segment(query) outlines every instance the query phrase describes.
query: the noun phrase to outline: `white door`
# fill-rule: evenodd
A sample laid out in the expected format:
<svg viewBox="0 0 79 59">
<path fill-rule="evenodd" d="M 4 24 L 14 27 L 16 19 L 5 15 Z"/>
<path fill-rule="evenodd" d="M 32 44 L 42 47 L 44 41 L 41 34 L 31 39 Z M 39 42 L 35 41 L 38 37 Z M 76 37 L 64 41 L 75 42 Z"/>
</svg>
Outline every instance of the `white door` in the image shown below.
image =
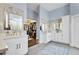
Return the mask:
<svg viewBox="0 0 79 59">
<path fill-rule="evenodd" d="M 61 40 L 62 44 L 63 43 L 69 44 L 70 42 L 70 16 L 68 15 L 63 17 L 62 18 L 62 30 L 63 36 L 62 34 L 63 38 Z"/>
<path fill-rule="evenodd" d="M 8 46 L 8 51 L 6 51 L 6 54 L 9 55 L 13 55 L 17 54 L 16 48 L 17 46 L 16 47 L 17 42 L 16 41 L 18 40 L 14 39 L 6 39 L 5 41 Z"/>
<path fill-rule="evenodd" d="M 72 37 L 71 41 L 71 45 L 76 47 L 79 48 L 79 17 L 77 16 L 75 16 L 72 20 L 72 29 L 71 27 L 72 31 L 71 36 L 72 34 L 71 38 Z"/>
<path fill-rule="evenodd" d="M 24 38 L 20 38 L 19 43 L 20 41 L 20 51 L 18 51 L 20 55 L 22 55 L 26 54 L 28 50 L 28 46 L 27 39 L 25 36 Z"/>
</svg>

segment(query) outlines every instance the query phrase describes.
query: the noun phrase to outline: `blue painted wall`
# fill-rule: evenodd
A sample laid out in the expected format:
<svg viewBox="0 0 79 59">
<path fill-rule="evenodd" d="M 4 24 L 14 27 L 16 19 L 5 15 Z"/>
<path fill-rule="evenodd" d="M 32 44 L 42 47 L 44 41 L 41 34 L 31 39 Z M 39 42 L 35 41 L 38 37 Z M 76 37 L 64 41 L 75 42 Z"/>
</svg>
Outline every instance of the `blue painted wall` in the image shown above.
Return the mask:
<svg viewBox="0 0 79 59">
<path fill-rule="evenodd" d="M 40 11 L 38 9 L 40 8 L 38 7 L 39 8 L 35 11 L 30 7 L 27 5 L 27 18 L 31 18 L 32 19 L 37 20 L 39 16 L 39 13 L 36 11 Z"/>
<path fill-rule="evenodd" d="M 27 6 L 27 18 L 33 18 L 33 19 L 37 19 L 39 17 L 39 18 L 43 18 L 43 19 L 50 19 L 50 20 L 58 18 L 62 16 L 68 15 L 71 14 L 71 15 L 74 15 L 79 13 L 79 3 L 72 3 L 64 6 L 64 7 L 59 8 L 49 12 L 42 7 L 42 6 L 38 7 L 37 12 L 34 12 L 31 8 L 29 8 L 29 6 Z M 40 10 L 40 13 L 39 13 Z M 39 17 L 40 14 L 40 17 Z M 38 13 L 37 12 L 38 12 Z"/>
<path fill-rule="evenodd" d="M 22 10 L 24 15 L 24 20 L 26 20 L 27 16 L 27 7 L 26 3 L 8 3 L 8 4 L 13 6 L 17 8 Z"/>
<path fill-rule="evenodd" d="M 69 15 L 70 13 L 70 4 L 68 4 L 60 8 L 58 8 L 54 10 L 49 12 L 49 19 L 52 20 L 58 18 L 62 16 Z"/>
<path fill-rule="evenodd" d="M 79 3 L 71 3 L 70 5 L 71 15 L 74 15 L 79 13 Z"/>
<path fill-rule="evenodd" d="M 27 7 L 27 18 L 33 18 L 33 10 L 29 7 Z"/>
<path fill-rule="evenodd" d="M 39 12 L 40 16 L 40 19 L 46 20 L 50 20 L 49 19 L 48 13 L 49 14 L 47 10 L 45 9 L 40 5 L 40 14 Z"/>
</svg>

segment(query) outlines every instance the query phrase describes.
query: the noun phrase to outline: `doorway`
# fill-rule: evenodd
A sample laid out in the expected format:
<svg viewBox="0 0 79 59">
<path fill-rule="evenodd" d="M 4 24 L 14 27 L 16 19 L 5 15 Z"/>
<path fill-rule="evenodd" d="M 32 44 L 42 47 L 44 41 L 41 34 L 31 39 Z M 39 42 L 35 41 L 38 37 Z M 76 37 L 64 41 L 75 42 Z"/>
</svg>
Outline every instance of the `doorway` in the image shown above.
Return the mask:
<svg viewBox="0 0 79 59">
<path fill-rule="evenodd" d="M 36 30 L 37 28 L 36 23 L 38 23 L 34 20 L 28 20 L 28 24 L 29 22 L 27 31 L 28 39 L 28 47 L 29 47 L 33 46 L 37 44 L 36 35 Z"/>
</svg>

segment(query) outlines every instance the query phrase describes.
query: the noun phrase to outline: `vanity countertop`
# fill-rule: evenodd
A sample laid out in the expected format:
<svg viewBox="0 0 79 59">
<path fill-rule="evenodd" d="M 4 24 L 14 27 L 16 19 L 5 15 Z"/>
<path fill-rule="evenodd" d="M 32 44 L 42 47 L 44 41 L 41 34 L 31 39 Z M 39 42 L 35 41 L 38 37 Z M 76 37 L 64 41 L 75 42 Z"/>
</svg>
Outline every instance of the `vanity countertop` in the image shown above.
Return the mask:
<svg viewBox="0 0 79 59">
<path fill-rule="evenodd" d="M 27 35 L 25 36 L 21 35 L 23 36 L 5 36 L 4 40 L 5 39 L 9 39 L 14 38 L 23 38 L 23 37 L 27 38 L 28 36 Z"/>
</svg>

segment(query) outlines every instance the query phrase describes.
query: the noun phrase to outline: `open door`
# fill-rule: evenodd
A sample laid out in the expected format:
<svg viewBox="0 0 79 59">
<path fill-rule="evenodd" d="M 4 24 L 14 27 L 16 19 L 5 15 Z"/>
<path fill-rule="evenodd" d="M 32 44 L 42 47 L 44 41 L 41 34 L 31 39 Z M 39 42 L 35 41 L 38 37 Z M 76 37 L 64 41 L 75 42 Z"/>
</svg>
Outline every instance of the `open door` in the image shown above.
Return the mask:
<svg viewBox="0 0 79 59">
<path fill-rule="evenodd" d="M 37 30 L 36 26 L 37 28 L 36 23 L 38 23 L 34 20 L 28 19 L 27 22 L 27 29 L 28 41 L 28 47 L 30 47 L 37 44 L 36 37 L 36 28 Z"/>
</svg>

